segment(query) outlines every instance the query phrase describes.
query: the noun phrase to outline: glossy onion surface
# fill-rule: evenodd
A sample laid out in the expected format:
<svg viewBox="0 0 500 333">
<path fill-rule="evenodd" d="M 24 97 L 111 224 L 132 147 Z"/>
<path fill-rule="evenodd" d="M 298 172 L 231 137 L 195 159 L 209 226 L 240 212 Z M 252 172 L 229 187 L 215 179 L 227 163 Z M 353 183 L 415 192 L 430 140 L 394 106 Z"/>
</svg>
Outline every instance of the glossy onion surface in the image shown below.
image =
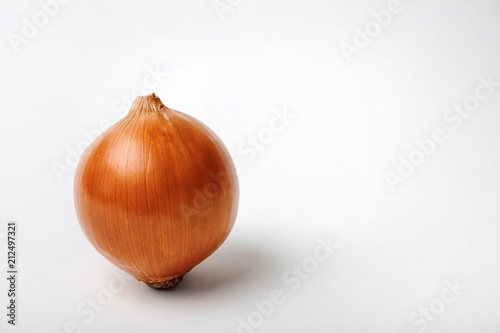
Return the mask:
<svg viewBox="0 0 500 333">
<path fill-rule="evenodd" d="M 206 126 L 192 117 L 164 106 L 155 94 L 135 99 L 129 113 L 95 140 L 85 151 L 76 170 L 74 188 L 76 212 L 84 233 L 97 250 L 113 264 L 154 288 L 169 288 L 177 284 L 185 274 L 215 251 L 227 237 L 235 221 L 238 203 L 238 181 L 232 160 L 222 141 Z"/>
</svg>

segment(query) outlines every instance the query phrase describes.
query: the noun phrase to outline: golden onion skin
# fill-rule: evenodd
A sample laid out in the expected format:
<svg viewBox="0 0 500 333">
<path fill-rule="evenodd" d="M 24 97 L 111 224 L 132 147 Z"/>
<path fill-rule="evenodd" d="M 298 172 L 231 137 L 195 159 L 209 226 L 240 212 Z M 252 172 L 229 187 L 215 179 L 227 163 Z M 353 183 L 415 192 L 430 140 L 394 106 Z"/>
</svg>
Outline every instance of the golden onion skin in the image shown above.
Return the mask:
<svg viewBox="0 0 500 333">
<path fill-rule="evenodd" d="M 232 159 L 222 141 L 205 125 L 191 116 L 164 106 L 156 94 L 143 97 L 137 97 L 127 115 L 102 134 L 86 149 L 77 166 L 74 184 L 75 207 L 80 224 L 86 236 L 96 249 L 113 264 L 154 288 L 170 288 L 179 283 L 185 274 L 213 253 L 225 240 L 233 227 L 237 213 L 239 192 L 237 177 Z"/>
</svg>

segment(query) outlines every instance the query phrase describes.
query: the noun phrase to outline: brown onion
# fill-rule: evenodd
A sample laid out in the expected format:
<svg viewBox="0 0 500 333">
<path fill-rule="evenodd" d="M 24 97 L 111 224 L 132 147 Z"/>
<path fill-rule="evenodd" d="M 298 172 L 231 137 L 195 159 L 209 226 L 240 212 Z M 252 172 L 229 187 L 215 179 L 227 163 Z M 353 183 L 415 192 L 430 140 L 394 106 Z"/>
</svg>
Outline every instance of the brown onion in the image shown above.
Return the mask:
<svg viewBox="0 0 500 333">
<path fill-rule="evenodd" d="M 113 264 L 154 288 L 170 288 L 179 283 L 184 275 L 214 252 L 223 242 L 231 231 L 236 217 L 238 204 L 238 182 L 233 163 L 228 151 L 219 138 L 206 126 L 191 116 L 164 106 L 156 94 L 143 97 L 137 97 L 127 115 L 97 138 L 85 151 L 76 170 L 74 189 L 76 212 L 84 233 L 97 250 Z"/>
</svg>

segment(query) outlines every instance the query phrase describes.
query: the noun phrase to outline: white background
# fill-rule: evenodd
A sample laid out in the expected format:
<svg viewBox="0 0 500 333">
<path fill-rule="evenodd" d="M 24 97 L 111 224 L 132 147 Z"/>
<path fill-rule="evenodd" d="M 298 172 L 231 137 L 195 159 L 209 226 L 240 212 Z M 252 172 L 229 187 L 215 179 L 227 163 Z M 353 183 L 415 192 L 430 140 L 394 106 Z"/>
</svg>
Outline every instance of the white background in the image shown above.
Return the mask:
<svg viewBox="0 0 500 333">
<path fill-rule="evenodd" d="M 72 321 L 79 332 L 237 332 L 240 317 L 254 324 L 242 332 L 499 332 L 500 328 L 500 225 L 499 86 L 455 129 L 444 117 L 448 109 L 474 95 L 482 76 L 500 82 L 500 3 L 496 1 L 401 1 L 398 14 L 364 45 L 348 58 L 340 46 L 356 46 L 357 29 L 378 28 L 371 13 L 387 9 L 389 1 L 316 0 L 312 1 L 231 1 L 231 10 L 219 14 L 212 0 L 166 1 L 73 0 L 58 9 L 40 29 L 14 48 L 11 34 L 22 36 L 23 25 L 43 10 L 37 1 L 1 0 L 0 85 L 1 106 L 0 135 L 0 218 L 4 237 L 8 220 L 18 220 L 19 280 L 17 327 L 6 324 L 7 283 L 0 273 L 1 332 L 63 332 Z M 238 163 L 241 194 L 239 215 L 230 237 L 216 253 L 194 269 L 174 291 L 158 292 L 137 281 L 129 281 L 91 316 L 77 313 L 93 298 L 106 296 L 118 270 L 93 249 L 79 227 L 73 204 L 73 168 L 57 175 L 54 166 L 71 164 L 70 152 L 86 144 L 85 132 L 96 131 L 103 120 L 117 121 L 124 114 L 115 112 L 122 94 L 138 94 L 149 69 L 170 73 L 157 81 L 154 90 L 168 107 L 184 111 L 203 121 L 221 137 Z M 414 141 L 428 139 L 437 127 L 448 137 L 411 174 L 391 190 L 385 175 L 397 172 L 401 156 L 407 159 L 419 149 Z M 313 267 L 297 288 L 284 277 L 294 265 L 313 262 L 318 238 L 330 238 L 340 245 L 326 260 Z M 265 132 L 277 110 L 286 109 L 294 118 L 253 156 L 242 151 L 250 138 Z M 286 300 L 263 319 L 253 302 L 266 302 L 275 288 L 283 291 Z M 6 271 L 6 238 L 0 239 L 2 271 Z M 453 295 L 447 286 L 455 282 L 464 288 Z M 447 305 L 441 295 L 455 296 Z M 430 307 L 428 320 L 420 313 Z"/>
</svg>

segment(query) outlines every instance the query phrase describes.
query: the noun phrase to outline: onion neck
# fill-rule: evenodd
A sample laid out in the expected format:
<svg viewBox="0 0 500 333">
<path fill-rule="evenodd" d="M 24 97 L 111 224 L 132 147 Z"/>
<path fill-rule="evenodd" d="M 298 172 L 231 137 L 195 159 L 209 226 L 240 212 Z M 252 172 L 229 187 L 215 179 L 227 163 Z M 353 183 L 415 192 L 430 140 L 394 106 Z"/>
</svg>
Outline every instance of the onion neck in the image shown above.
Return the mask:
<svg viewBox="0 0 500 333">
<path fill-rule="evenodd" d="M 138 96 L 134 101 L 129 112 L 130 113 L 156 112 L 164 111 L 168 109 L 161 101 L 159 97 L 154 93 L 144 96 Z"/>
</svg>

